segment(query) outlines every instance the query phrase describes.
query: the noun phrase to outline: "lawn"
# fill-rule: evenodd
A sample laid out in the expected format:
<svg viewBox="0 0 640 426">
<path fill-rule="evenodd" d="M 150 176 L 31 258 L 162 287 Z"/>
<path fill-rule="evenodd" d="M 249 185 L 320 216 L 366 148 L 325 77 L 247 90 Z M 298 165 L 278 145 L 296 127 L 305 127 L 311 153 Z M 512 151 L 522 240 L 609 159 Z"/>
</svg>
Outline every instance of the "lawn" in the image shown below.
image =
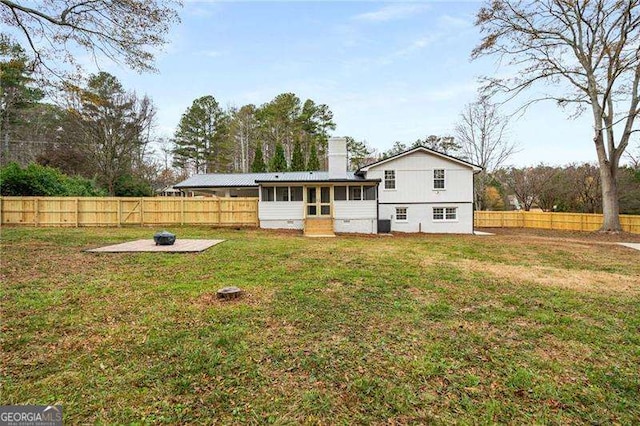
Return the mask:
<svg viewBox="0 0 640 426">
<path fill-rule="evenodd" d="M 242 423 L 309 424 L 506 423 L 520 424 L 639 423 L 640 415 L 640 253 L 585 234 L 535 234 L 514 231 L 490 237 L 452 236 L 339 237 L 334 239 L 306 239 L 298 235 L 263 231 L 177 227 L 178 238 L 222 238 L 228 241 L 199 254 L 88 254 L 81 250 L 150 236 L 154 229 L 48 229 L 6 228 L 2 230 L 1 275 L 2 353 L 0 399 L 3 404 L 63 404 L 66 423 Z M 238 301 L 219 302 L 214 291 L 229 284 L 243 288 L 248 294 Z"/>
</svg>

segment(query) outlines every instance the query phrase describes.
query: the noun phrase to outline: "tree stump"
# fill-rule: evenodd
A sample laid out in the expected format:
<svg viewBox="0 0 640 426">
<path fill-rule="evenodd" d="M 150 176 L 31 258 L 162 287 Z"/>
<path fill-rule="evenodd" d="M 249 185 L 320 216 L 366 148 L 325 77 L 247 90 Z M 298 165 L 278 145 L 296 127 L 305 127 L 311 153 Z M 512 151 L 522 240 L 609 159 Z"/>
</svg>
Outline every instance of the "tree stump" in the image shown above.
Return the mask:
<svg viewBox="0 0 640 426">
<path fill-rule="evenodd" d="M 220 299 L 226 300 L 235 299 L 241 297 L 241 296 L 243 292 L 240 288 L 236 287 L 225 287 L 223 288 L 218 290 L 216 294 L 217 294 L 217 298 Z"/>
</svg>

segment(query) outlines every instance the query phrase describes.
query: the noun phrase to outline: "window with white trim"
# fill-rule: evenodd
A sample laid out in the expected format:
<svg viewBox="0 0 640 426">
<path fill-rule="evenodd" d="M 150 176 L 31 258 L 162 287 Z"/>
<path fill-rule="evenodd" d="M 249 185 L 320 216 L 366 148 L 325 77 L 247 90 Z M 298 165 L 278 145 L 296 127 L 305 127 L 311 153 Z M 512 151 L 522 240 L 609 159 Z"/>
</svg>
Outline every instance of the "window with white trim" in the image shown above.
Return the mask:
<svg viewBox="0 0 640 426">
<path fill-rule="evenodd" d="M 337 201 L 343 201 L 347 200 L 347 187 L 345 186 L 335 186 L 334 189 L 334 200 Z"/>
<path fill-rule="evenodd" d="M 407 207 L 396 207 L 395 212 L 396 210 L 396 214 L 395 217 L 396 221 L 407 221 L 408 216 L 407 213 Z"/>
<path fill-rule="evenodd" d="M 275 188 L 273 187 L 262 187 L 262 194 L 261 201 L 266 202 L 275 200 L 275 196 L 274 194 Z"/>
<path fill-rule="evenodd" d="M 274 187 L 262 186 L 262 193 L 261 202 L 275 202 L 303 201 L 303 186 L 294 186 L 290 187 L 286 186 L 280 186 Z"/>
<path fill-rule="evenodd" d="M 457 207 L 434 207 L 433 210 L 433 217 L 432 215 L 434 221 L 457 221 Z"/>
<path fill-rule="evenodd" d="M 349 200 L 358 200 L 356 201 L 362 200 L 362 187 L 360 186 L 349 186 Z"/>
<path fill-rule="evenodd" d="M 294 202 L 298 201 L 303 201 L 303 187 L 301 186 L 293 186 L 291 187 L 290 188 L 290 201 L 294 201 Z"/>
<path fill-rule="evenodd" d="M 384 188 L 387 189 L 396 189 L 395 170 L 385 170 L 384 173 Z"/>
<path fill-rule="evenodd" d="M 443 169 L 435 169 L 433 175 L 433 188 L 436 190 L 441 189 L 445 189 L 445 170 Z"/>
</svg>

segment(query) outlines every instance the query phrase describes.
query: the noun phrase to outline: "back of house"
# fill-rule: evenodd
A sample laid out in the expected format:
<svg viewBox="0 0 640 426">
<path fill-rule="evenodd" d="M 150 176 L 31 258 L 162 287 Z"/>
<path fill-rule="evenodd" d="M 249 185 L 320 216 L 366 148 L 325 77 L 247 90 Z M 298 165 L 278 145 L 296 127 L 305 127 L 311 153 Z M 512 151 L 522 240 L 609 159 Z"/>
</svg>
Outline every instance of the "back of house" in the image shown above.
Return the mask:
<svg viewBox="0 0 640 426">
<path fill-rule="evenodd" d="M 261 228 L 303 230 L 306 236 L 325 236 L 340 233 L 378 233 L 386 228 L 399 232 L 454 233 L 473 233 L 473 176 L 480 168 L 462 160 L 422 147 L 418 147 L 361 168 L 354 172 L 347 170 L 347 151 L 345 138 L 330 138 L 328 146 L 328 171 L 259 173 L 255 174 L 207 174 L 194 176 L 174 186 L 182 190 L 227 197 L 246 196 L 259 198 L 258 215 Z"/>
<path fill-rule="evenodd" d="M 452 233 L 473 233 L 473 177 L 481 168 L 460 159 L 422 147 L 417 147 L 394 156 L 363 167 L 357 172 L 371 179 L 380 179 L 378 202 L 380 220 L 391 220 L 391 230 L 403 232 Z"/>
</svg>

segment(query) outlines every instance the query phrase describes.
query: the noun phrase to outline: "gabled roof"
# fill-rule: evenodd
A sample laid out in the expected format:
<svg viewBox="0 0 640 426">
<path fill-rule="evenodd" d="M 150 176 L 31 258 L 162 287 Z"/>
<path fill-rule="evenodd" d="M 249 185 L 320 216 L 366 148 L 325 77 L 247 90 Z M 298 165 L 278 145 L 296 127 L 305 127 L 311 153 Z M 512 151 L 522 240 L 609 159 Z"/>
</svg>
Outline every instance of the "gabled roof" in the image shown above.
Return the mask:
<svg viewBox="0 0 640 426">
<path fill-rule="evenodd" d="M 474 173 L 482 170 L 482 167 L 453 156 L 433 150 L 424 146 L 418 146 L 392 156 L 369 164 L 359 168 L 355 173 L 359 175 L 369 170 L 370 167 L 377 166 L 398 158 L 418 152 L 425 152 L 468 167 L 472 169 Z"/>
<path fill-rule="evenodd" d="M 349 182 L 353 181 L 360 182 L 372 181 L 356 175 L 352 172 L 346 172 L 343 176 L 337 177 L 330 177 L 328 172 L 324 171 L 315 171 L 313 172 L 289 172 L 255 173 L 217 174 L 201 174 L 192 176 L 184 181 L 174 185 L 174 188 L 229 188 L 258 187 L 260 183 L 291 182 Z M 379 179 L 373 181 L 378 182 Z"/>
</svg>

